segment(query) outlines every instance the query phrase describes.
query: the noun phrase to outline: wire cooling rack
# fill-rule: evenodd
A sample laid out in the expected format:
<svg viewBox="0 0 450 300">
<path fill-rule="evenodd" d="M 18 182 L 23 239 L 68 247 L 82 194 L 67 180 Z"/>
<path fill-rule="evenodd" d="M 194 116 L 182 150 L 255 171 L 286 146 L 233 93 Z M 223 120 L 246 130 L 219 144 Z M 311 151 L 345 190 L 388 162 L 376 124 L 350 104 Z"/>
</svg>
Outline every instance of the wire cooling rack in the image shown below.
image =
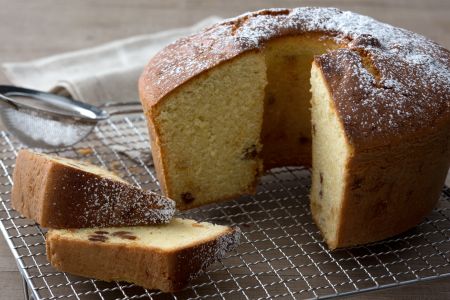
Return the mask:
<svg viewBox="0 0 450 300">
<path fill-rule="evenodd" d="M 50 266 L 45 255 L 45 231 L 30 220 L 22 218 L 10 206 L 10 193 L 12 182 L 12 173 L 17 152 L 23 146 L 7 132 L 0 133 L 0 228 L 16 260 L 24 280 L 28 297 L 36 299 L 60 299 L 64 298 L 83 299 L 229 299 L 318 298 L 349 294 L 442 277 L 450 275 L 450 188 L 444 188 L 437 208 L 417 227 L 404 234 L 391 239 L 369 245 L 330 252 L 322 241 L 319 231 L 313 223 L 309 211 L 308 191 L 310 186 L 310 174 L 307 169 L 289 167 L 274 169 L 263 177 L 255 195 L 190 211 L 182 215 L 200 220 L 239 226 L 242 230 L 241 244 L 238 249 L 210 267 L 186 289 L 176 294 L 166 294 L 156 291 L 146 290 L 128 283 L 107 283 L 93 279 L 82 278 L 59 272 Z M 114 171 L 136 185 L 145 189 L 160 190 L 152 166 L 145 121 L 142 115 L 134 115 L 101 123 L 83 143 L 51 153 L 63 156 L 87 160 Z"/>
</svg>

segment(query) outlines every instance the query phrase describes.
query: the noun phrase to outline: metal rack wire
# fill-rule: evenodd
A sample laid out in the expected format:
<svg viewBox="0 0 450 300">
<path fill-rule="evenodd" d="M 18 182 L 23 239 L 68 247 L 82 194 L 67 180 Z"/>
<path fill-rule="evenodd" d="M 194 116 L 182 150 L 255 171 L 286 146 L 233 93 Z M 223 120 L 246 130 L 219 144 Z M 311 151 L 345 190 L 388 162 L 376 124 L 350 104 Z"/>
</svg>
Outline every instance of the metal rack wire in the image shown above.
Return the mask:
<svg viewBox="0 0 450 300">
<path fill-rule="evenodd" d="M 0 228 L 16 260 L 30 297 L 37 299 L 144 299 L 229 299 L 318 298 L 350 294 L 431 279 L 450 275 L 450 188 L 444 188 L 438 207 L 419 226 L 400 236 L 370 245 L 329 252 L 311 219 L 307 194 L 310 186 L 309 170 L 290 167 L 275 169 L 263 177 L 255 195 L 242 197 L 232 201 L 200 208 L 182 214 L 195 219 L 239 226 L 242 230 L 241 244 L 237 251 L 230 254 L 220 262 L 210 266 L 204 274 L 192 282 L 191 286 L 176 294 L 166 294 L 156 291 L 146 290 L 128 283 L 107 283 L 93 279 L 82 278 L 59 272 L 51 267 L 45 257 L 45 231 L 30 220 L 22 218 L 10 206 L 10 194 L 15 157 L 22 145 L 6 132 L 0 132 Z M 86 140 L 75 147 L 63 148 L 53 154 L 87 160 L 113 170 L 131 182 L 145 189 L 159 190 L 151 162 L 145 120 L 140 114 L 101 123 Z"/>
</svg>

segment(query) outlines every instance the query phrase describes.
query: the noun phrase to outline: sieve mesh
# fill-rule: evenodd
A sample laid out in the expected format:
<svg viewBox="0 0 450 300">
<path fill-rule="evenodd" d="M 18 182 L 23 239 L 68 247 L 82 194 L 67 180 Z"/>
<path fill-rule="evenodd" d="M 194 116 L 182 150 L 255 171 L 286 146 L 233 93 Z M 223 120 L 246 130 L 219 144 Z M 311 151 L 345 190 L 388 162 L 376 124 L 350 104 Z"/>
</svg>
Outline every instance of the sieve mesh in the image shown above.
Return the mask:
<svg viewBox="0 0 450 300">
<path fill-rule="evenodd" d="M 62 118 L 58 120 L 47 115 L 36 112 L 30 112 L 26 113 L 12 109 L 2 109 L 0 112 L 0 118 L 6 129 L 28 145 L 35 147 L 52 147 L 72 145 L 79 141 L 90 133 L 94 129 L 94 124 L 89 124 L 78 121 L 70 121 L 70 118 Z"/>
</svg>

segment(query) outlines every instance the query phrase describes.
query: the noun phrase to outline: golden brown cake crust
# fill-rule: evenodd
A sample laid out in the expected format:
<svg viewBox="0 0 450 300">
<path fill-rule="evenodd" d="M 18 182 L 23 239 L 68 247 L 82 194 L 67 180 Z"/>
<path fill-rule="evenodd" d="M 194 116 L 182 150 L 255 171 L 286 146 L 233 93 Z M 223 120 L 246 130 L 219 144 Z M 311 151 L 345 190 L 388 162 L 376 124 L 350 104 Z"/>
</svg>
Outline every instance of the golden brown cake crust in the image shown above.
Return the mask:
<svg viewBox="0 0 450 300">
<path fill-rule="evenodd" d="M 436 205 L 446 178 L 450 160 L 450 131 L 440 130 L 427 135 L 410 138 L 407 143 L 394 143 L 389 147 L 375 148 L 370 151 L 361 147 L 356 148 L 347 162 L 345 175 L 344 194 L 338 218 L 338 232 L 336 240 L 326 240 L 330 249 L 354 246 L 389 238 L 402 233 L 420 224 Z M 318 225 L 317 216 L 313 210 L 312 217 Z"/>
<path fill-rule="evenodd" d="M 139 82 L 140 97 L 146 112 L 180 86 L 200 74 L 245 52 L 262 50 L 267 42 L 276 38 L 291 35 L 298 35 L 310 32 L 323 33 L 324 37 L 332 37 L 342 48 L 316 57 L 316 61 L 329 81 L 330 87 L 337 109 L 345 127 L 346 133 L 351 142 L 362 147 L 373 147 L 391 142 L 390 138 L 400 137 L 424 128 L 448 129 L 450 122 L 450 55 L 449 51 L 420 35 L 382 23 L 368 17 L 332 8 L 297 8 L 295 9 L 274 9 L 258 11 L 227 20 L 188 37 L 180 39 L 167 47 L 152 58 L 142 75 Z"/>
<path fill-rule="evenodd" d="M 233 250 L 239 244 L 240 228 L 229 228 L 219 236 L 213 236 L 206 240 L 197 241 L 197 243 L 178 249 L 164 251 L 138 245 L 134 245 L 132 241 L 128 243 L 118 244 L 111 244 L 100 239 L 96 240 L 76 240 L 60 235 L 54 229 L 48 232 L 46 238 L 46 251 L 49 262 L 58 270 L 82 276 L 91 277 L 107 281 L 123 281 L 132 282 L 149 289 L 157 289 L 167 292 L 173 292 L 183 289 L 195 277 L 208 266 L 224 256 L 226 252 Z"/>
<path fill-rule="evenodd" d="M 21 150 L 18 155 L 13 176 L 14 183 L 12 191 L 12 206 L 24 216 L 33 219 L 43 227 L 60 228 L 102 227 L 111 226 L 143 225 L 165 223 L 173 217 L 175 205 L 173 201 L 155 193 L 144 191 L 123 181 L 115 180 L 93 173 L 81 170 L 74 166 L 60 163 L 42 155 L 26 150 Z"/>
<path fill-rule="evenodd" d="M 336 233 L 332 240 L 327 240 L 330 248 L 343 247 L 374 241 L 400 233 L 417 224 L 435 205 L 449 166 L 450 136 L 450 52 L 439 45 L 417 34 L 379 22 L 371 18 L 331 8 L 298 8 L 294 9 L 273 9 L 254 12 L 224 21 L 189 37 L 183 38 L 166 47 L 150 61 L 140 78 L 139 92 L 152 136 L 152 151 L 155 158 L 155 167 L 164 191 L 173 197 L 170 171 L 167 157 L 171 149 L 161 142 L 165 133 L 157 118 L 164 113 L 171 117 L 168 101 L 189 88 L 190 83 L 245 57 L 260 52 L 266 60 L 266 66 L 271 64 L 270 50 L 273 45 L 297 37 L 299 41 L 305 38 L 327 46 L 312 53 L 324 53 L 314 57 L 314 65 L 321 73 L 321 85 L 327 89 L 333 116 L 337 116 L 337 122 L 342 130 L 346 158 L 340 167 L 343 191 L 339 208 L 339 214 L 335 223 Z M 269 95 L 271 81 L 268 77 L 265 93 Z M 212 193 L 210 202 L 223 200 Z M 274 141 L 262 138 L 261 144 Z M 291 163 L 283 160 L 274 165 Z M 187 93 L 185 99 L 192 101 Z M 298 47 L 307 44 L 298 42 Z M 319 218 L 312 210 L 314 218 Z"/>
</svg>

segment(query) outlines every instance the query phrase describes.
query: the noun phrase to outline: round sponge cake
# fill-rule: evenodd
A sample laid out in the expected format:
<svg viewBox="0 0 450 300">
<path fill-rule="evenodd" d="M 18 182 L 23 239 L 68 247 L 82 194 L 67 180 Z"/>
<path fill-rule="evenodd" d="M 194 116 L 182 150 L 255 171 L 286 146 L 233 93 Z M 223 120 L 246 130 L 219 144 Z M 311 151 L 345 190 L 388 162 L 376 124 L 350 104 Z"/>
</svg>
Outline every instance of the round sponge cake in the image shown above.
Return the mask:
<svg viewBox="0 0 450 300">
<path fill-rule="evenodd" d="M 450 52 L 439 45 L 417 34 L 379 22 L 371 18 L 332 8 L 264 9 L 227 20 L 171 44 L 153 57 L 140 78 L 139 91 L 152 138 L 152 151 L 158 176 L 165 194 L 177 201 L 177 208 L 185 209 L 254 192 L 258 178 L 264 170 L 279 166 L 294 165 L 312 166 L 311 208 L 313 217 L 330 248 L 343 247 L 380 240 L 402 232 L 414 226 L 428 214 L 438 199 L 450 163 Z"/>
</svg>

